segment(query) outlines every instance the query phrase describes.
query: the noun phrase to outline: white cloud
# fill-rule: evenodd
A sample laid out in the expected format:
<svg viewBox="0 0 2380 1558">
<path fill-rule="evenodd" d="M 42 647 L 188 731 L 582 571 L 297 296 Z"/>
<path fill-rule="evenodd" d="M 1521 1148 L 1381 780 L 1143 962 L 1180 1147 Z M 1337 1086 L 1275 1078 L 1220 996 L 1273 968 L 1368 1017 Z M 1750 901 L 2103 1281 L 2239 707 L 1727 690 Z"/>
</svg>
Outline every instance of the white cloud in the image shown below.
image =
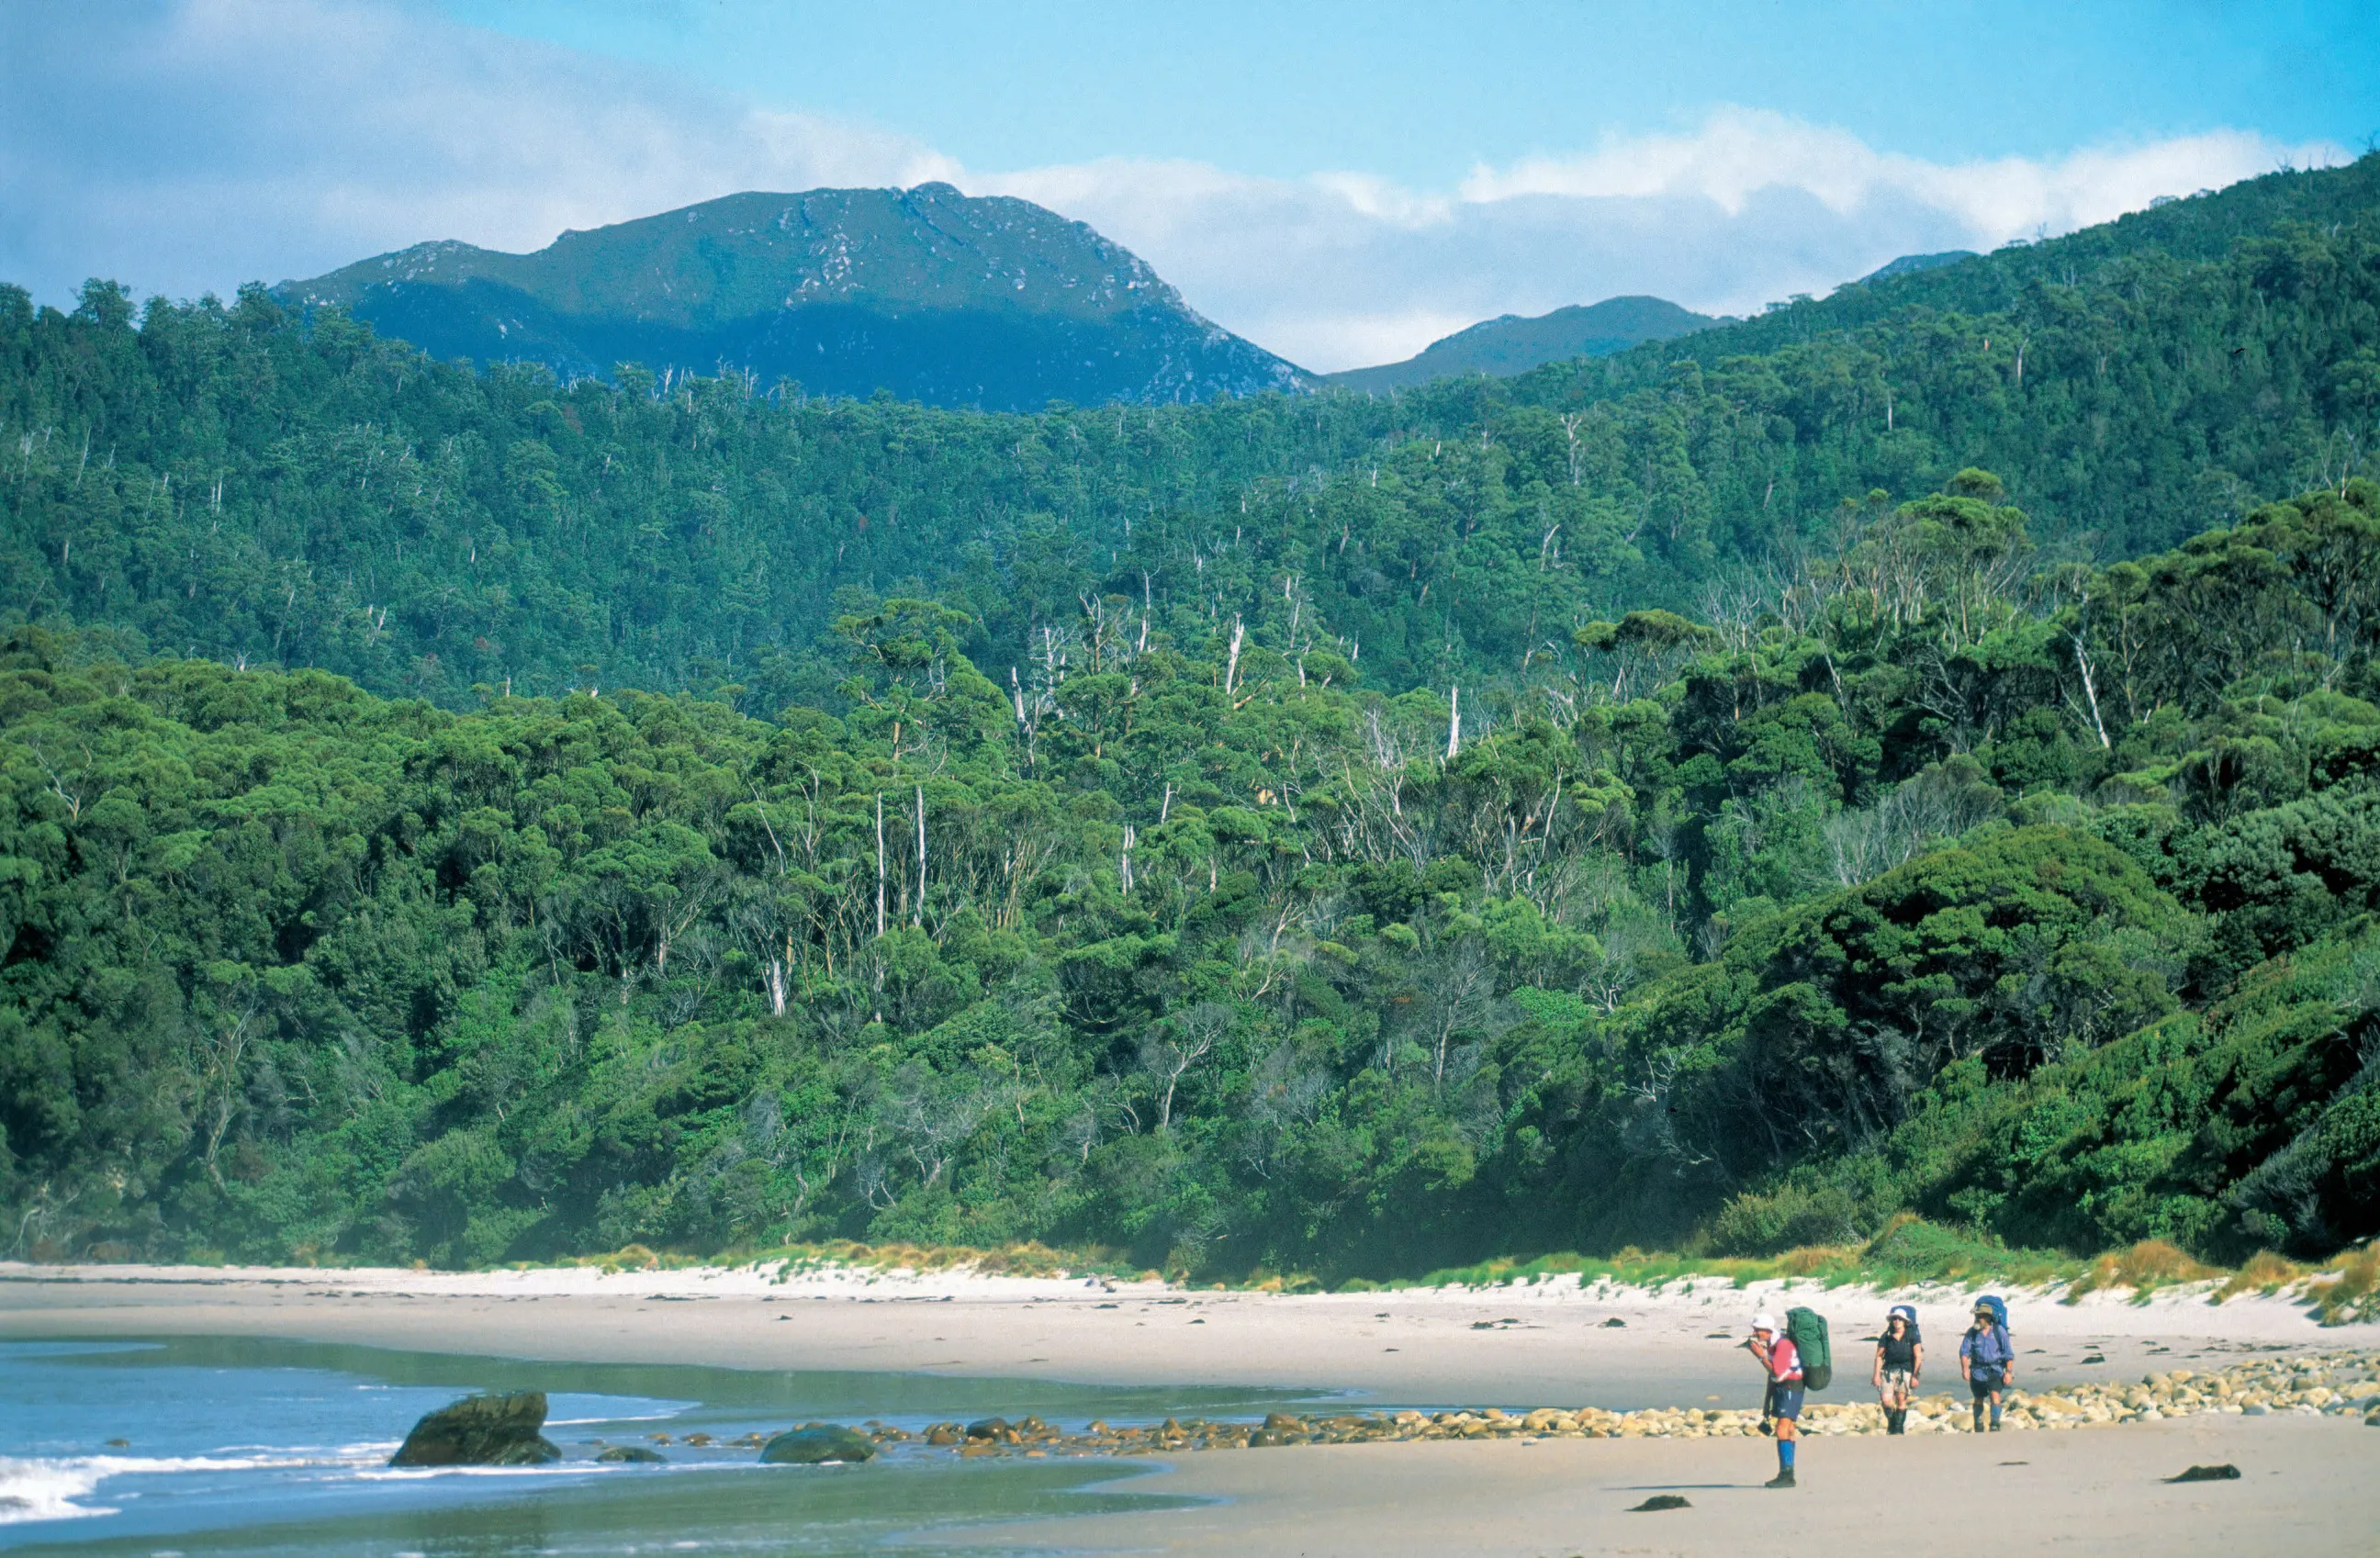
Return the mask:
<svg viewBox="0 0 2380 1558">
<path fill-rule="evenodd" d="M 1948 165 L 1873 149 L 1849 132 L 1754 109 L 1728 108 L 1689 132 L 1608 138 L 1591 151 L 1477 169 L 1451 195 L 1404 189 L 1386 181 L 1334 174 L 1291 181 L 1231 175 L 1206 165 L 1117 160 L 960 180 L 965 187 L 1031 198 L 1090 223 L 1138 252 L 1215 320 L 1307 366 L 1324 370 L 1401 358 L 1461 325 L 1505 312 L 1528 314 L 1629 293 L 1651 293 L 1709 313 L 1745 313 L 1798 292 L 1822 293 L 1905 253 L 1995 248 L 2012 239 L 2064 232 L 2143 207 L 2157 195 L 2186 195 L 2274 169 L 2346 158 L 2331 145 L 2285 146 L 2251 132 L 2227 131 L 2126 147 L 2090 148 L 2053 160 L 2001 159 Z"/>
<path fill-rule="evenodd" d="M 344 0 L 101 0 L 82 6 L 10 6 L 0 46 L 0 272 L 57 301 L 95 273 L 177 296 L 312 273 L 425 239 L 452 237 L 503 249 L 540 248 L 562 230 L 622 220 L 743 189 L 908 184 L 955 174 L 957 164 L 908 139 L 812 115 L 757 113 L 662 75 L 457 25 L 423 7 Z"/>
<path fill-rule="evenodd" d="M 1210 318 L 1304 365 L 1324 370 L 1398 358 L 1476 319 L 1646 292 L 1711 312 L 1745 312 L 1794 292 L 1822 292 L 1903 253 L 1975 248 L 2106 219 L 2153 199 L 2345 153 L 2233 131 L 2033 159 L 1938 163 L 1872 148 L 1849 132 L 1754 109 L 1727 108 L 1691 130 L 1608 138 L 1588 151 L 1477 169 L 1453 190 L 1417 189 L 1363 173 L 1261 179 L 1199 163 L 1111 159 L 1015 172 L 971 171 L 908 137 L 821 116 L 757 112 L 682 79 L 458 25 L 419 0 L 97 0 L 78 6 L 0 6 L 0 274 L 61 302 L 91 273 L 178 296 L 313 273 L 431 237 L 527 250 L 557 235 L 745 189 L 952 181 L 974 193 L 1020 195 L 1089 223 L 1139 253 Z"/>
<path fill-rule="evenodd" d="M 1506 169 L 1477 168 L 1462 187 L 1464 199 L 1482 202 L 1534 193 L 1595 199 L 1694 193 L 1738 215 L 1753 192 L 1778 187 L 1804 188 L 1837 213 L 1851 214 L 1888 191 L 1906 194 L 1962 217 L 1984 242 L 2001 242 L 2046 228 L 2056 232 L 2110 219 L 2160 194 L 2183 194 L 2272 170 L 2281 161 L 2300 164 L 2343 154 L 2326 143 L 2288 148 L 2254 133 L 2227 130 L 2128 147 L 2085 149 L 2051 161 L 2010 158 L 1946 164 L 1876 151 L 1848 132 L 1760 110 L 1731 107 L 1717 113 L 1694 133 L 1611 138 L 1591 154 L 1526 159 Z"/>
</svg>

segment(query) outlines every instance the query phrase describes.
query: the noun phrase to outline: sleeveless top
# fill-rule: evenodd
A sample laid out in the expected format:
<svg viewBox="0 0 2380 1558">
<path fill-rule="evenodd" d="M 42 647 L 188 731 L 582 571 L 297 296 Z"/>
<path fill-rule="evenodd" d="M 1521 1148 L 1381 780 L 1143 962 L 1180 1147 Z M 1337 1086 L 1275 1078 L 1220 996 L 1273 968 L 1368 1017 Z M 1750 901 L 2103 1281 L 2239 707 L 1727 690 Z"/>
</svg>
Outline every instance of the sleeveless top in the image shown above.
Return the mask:
<svg viewBox="0 0 2380 1558">
<path fill-rule="evenodd" d="M 1896 1340 L 1888 1333 L 1879 1339 L 1883 1367 L 1888 1371 L 1913 1371 L 1916 1366 L 1916 1349 L 1918 1343 L 1914 1337 L 1905 1335 Z"/>
</svg>

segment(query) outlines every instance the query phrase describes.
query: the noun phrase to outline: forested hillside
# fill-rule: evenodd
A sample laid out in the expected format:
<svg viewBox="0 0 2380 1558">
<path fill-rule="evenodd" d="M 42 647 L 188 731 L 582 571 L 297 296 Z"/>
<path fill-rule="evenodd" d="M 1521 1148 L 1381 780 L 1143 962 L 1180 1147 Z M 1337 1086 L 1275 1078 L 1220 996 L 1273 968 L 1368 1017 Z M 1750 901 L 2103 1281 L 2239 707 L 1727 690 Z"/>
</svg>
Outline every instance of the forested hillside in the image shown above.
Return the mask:
<svg viewBox="0 0 2380 1558">
<path fill-rule="evenodd" d="M 1349 390 L 1378 393 L 1410 388 L 1439 379 L 1467 374 L 1511 377 L 1554 361 L 1611 355 L 1647 341 L 1661 340 L 1709 327 L 1718 321 L 1656 297 L 1637 296 L 1608 298 L 1596 304 L 1560 308 L 1539 317 L 1505 315 L 1473 325 L 1436 341 L 1410 359 L 1323 375 L 1324 381 Z"/>
<path fill-rule="evenodd" d="M 334 670 L 376 692 L 469 707 L 481 689 L 553 695 L 576 687 L 719 690 L 763 718 L 795 701 L 840 709 L 823 623 L 876 598 L 931 597 L 966 613 L 962 649 L 999 681 L 1107 597 L 1223 623 L 1278 611 L 1298 643 L 1342 656 L 1388 692 L 1457 682 L 1499 698 L 1571 663 L 1575 625 L 1651 604 L 1713 616 L 1761 570 L 1833 550 L 1860 512 L 1933 489 L 1970 464 L 1999 471 L 2049 550 L 2104 560 L 2171 546 L 2265 500 L 2339 481 L 2366 459 L 2380 403 L 2380 156 L 2340 170 L 2276 175 L 2046 244 L 1856 287 L 1755 320 L 1500 382 L 1459 380 L 1394 395 L 1262 396 L 1189 407 L 1063 408 L 1015 417 L 817 398 L 738 378 L 557 384 L 540 369 L 443 368 L 328 310 L 303 320 L 253 289 L 230 305 L 146 306 L 97 284 L 71 317 L 0 288 L 0 607 L 28 619 L 108 634 L 130 659 L 160 652 Z"/>
<path fill-rule="evenodd" d="M 2380 244 L 2370 157 L 2348 170 L 2276 176 L 2059 242 L 1876 282 L 1748 322 L 1504 382 L 1004 417 L 820 398 L 735 379 L 560 384 L 538 369 L 443 368 L 328 309 L 301 318 L 262 293 L 141 309 L 103 283 L 67 317 L 0 291 L 0 1204 L 15 1251 L 490 1262 L 641 1242 L 702 1250 L 798 1237 L 1095 1242 L 1184 1270 L 1388 1274 L 1505 1251 L 1665 1243 L 1741 1252 L 1867 1235 L 1901 1210 L 2077 1250 L 2156 1235 L 2206 1254 L 2318 1253 L 2380 1230 L 2379 497 L 2367 451 L 2380 400 Z"/>
<path fill-rule="evenodd" d="M 844 708 L 763 723 L 692 694 L 497 698 L 469 713 L 377 698 L 327 674 L 108 659 L 105 642 L 20 629 L 6 656 L 0 1179 L 18 1251 L 495 1261 L 639 1241 L 700 1250 L 800 1235 L 1100 1242 L 1184 1269 L 1384 1273 L 1511 1250 L 1690 1239 L 1722 1251 L 1851 1238 L 1911 1207 L 2021 1241 L 2087 1248 L 2156 1234 L 2205 1252 L 2321 1251 L 2380 1227 L 2378 705 L 2380 487 L 2320 491 L 2141 563 L 2046 566 L 1994 477 L 1966 471 L 1944 492 L 1884 511 L 1745 615 L 1713 624 L 1651 610 L 1590 622 L 1487 735 L 1442 694 L 1365 691 L 1347 659 L 1291 630 L 1302 597 L 1251 629 L 1210 620 L 1198 605 L 1092 598 L 1014 688 L 969 663 L 953 608 L 890 598 L 832 623 Z"/>
</svg>

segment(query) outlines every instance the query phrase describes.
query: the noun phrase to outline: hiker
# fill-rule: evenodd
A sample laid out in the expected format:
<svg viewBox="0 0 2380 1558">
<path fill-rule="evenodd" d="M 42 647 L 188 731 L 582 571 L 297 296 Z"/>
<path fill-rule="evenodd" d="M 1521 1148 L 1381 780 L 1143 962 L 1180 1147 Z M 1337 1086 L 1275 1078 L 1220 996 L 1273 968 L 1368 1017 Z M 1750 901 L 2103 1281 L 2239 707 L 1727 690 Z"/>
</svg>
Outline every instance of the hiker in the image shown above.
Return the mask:
<svg viewBox="0 0 2380 1558">
<path fill-rule="evenodd" d="M 1918 1391 L 1924 1353 L 1916 1312 L 1911 1305 L 1895 1305 L 1889 1310 L 1886 1328 L 1878 1339 L 1873 1381 L 1878 1391 L 1888 1434 L 1904 1434 L 1908 1410 Z"/>
<path fill-rule="evenodd" d="M 1762 1412 L 1764 1431 L 1774 1431 L 1780 1470 L 1766 1486 L 1771 1489 L 1795 1487 L 1795 1449 L 1798 1437 L 1798 1418 L 1804 1399 L 1803 1371 L 1797 1347 L 1773 1313 L 1763 1310 L 1754 1317 L 1751 1337 L 1743 1344 L 1764 1369 L 1767 1379 Z"/>
<path fill-rule="evenodd" d="M 2005 1311 L 1990 1301 L 1977 1301 L 1972 1325 L 1961 1341 L 1960 1351 L 1961 1371 L 1971 1386 L 1973 1431 L 1985 1432 L 1986 1403 L 1989 1408 L 1989 1431 L 1999 1431 L 2002 1425 L 2002 1389 L 2013 1383 L 2014 1354 L 2003 1316 Z"/>
</svg>

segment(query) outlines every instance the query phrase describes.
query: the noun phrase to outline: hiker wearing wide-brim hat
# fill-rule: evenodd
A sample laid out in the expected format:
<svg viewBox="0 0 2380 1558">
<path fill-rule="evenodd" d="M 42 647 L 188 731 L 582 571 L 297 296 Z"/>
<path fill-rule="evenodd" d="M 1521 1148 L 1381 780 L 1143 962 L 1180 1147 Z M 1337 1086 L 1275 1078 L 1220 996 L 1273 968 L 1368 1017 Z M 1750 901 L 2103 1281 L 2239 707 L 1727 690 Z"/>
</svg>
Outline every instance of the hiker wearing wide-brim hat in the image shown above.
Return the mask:
<svg viewBox="0 0 2380 1558">
<path fill-rule="evenodd" d="M 1891 1307 L 1884 1331 L 1878 1338 L 1874 1376 L 1889 1434 L 1904 1433 L 1908 1409 L 1919 1388 L 1924 1352 L 1916 1314 L 1912 1306 L 1898 1305 Z"/>
<path fill-rule="evenodd" d="M 1974 1308 L 1973 1322 L 1960 1343 L 1961 1371 L 1971 1386 L 1973 1431 L 1985 1432 L 1986 1405 L 1989 1412 L 1989 1431 L 1998 1432 L 2002 1425 L 2002 1389 L 2013 1383 L 2014 1355 L 2009 1334 L 1994 1303 L 1979 1301 Z"/>
<path fill-rule="evenodd" d="M 1754 1317 L 1751 1335 L 1743 1345 L 1762 1366 L 1767 1378 L 1763 1406 L 1764 1431 L 1774 1431 L 1779 1466 L 1779 1474 L 1765 1485 L 1769 1488 L 1795 1487 L 1795 1455 L 1798 1437 L 1798 1418 L 1804 1397 L 1804 1373 L 1797 1347 L 1773 1313 L 1763 1310 Z"/>
</svg>

